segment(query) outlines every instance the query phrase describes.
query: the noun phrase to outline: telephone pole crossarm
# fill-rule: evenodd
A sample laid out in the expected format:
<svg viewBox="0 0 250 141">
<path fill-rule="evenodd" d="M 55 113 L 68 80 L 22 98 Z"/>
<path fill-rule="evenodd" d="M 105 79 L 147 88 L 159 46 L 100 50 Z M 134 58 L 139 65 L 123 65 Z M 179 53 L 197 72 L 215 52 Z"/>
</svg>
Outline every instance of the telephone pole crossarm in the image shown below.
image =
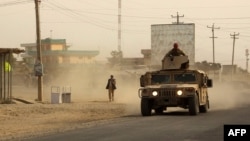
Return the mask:
<svg viewBox="0 0 250 141">
<path fill-rule="evenodd" d="M 180 24 L 179 19 L 180 17 L 184 17 L 184 15 L 180 16 L 177 11 L 177 16 L 175 16 L 171 15 L 172 18 L 176 18 L 177 20 L 176 24 Z M 175 23 L 174 21 L 173 23 Z M 183 23 L 182 21 L 181 23 Z"/>
</svg>

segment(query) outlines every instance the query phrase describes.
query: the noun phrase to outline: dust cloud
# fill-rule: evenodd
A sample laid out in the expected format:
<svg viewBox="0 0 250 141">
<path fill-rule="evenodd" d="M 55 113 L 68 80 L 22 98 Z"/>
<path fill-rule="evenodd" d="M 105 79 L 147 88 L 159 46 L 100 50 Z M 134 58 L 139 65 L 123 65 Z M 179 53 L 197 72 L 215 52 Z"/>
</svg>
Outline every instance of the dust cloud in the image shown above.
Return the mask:
<svg viewBox="0 0 250 141">
<path fill-rule="evenodd" d="M 122 70 L 112 70 L 107 67 L 103 66 L 92 66 L 90 67 L 71 68 L 69 72 L 60 74 L 55 78 L 50 83 L 45 89 L 46 96 L 48 101 L 50 100 L 51 86 L 66 87 L 70 88 L 72 102 L 89 102 L 87 101 L 96 102 L 101 102 L 109 104 L 108 99 L 108 92 L 105 88 L 108 80 L 112 74 L 116 80 L 117 84 L 117 88 L 115 91 L 115 103 L 124 104 L 126 107 L 127 114 L 140 114 L 140 99 L 138 96 L 139 82 L 139 78 L 141 74 L 129 72 Z M 250 95 L 249 91 L 250 89 L 250 85 L 246 85 L 237 83 L 227 82 L 222 82 L 214 81 L 213 87 L 208 89 L 210 104 L 210 110 L 217 110 L 228 109 L 243 106 L 250 103 Z"/>
<path fill-rule="evenodd" d="M 71 98 L 72 102 L 85 102 L 89 101 L 96 102 L 101 102 L 109 104 L 108 100 L 108 92 L 105 88 L 107 83 L 107 81 L 110 77 L 110 75 L 114 75 L 115 80 L 116 79 L 117 88 L 115 92 L 114 100 L 115 98 L 114 104 L 124 104 L 126 108 L 127 114 L 135 114 L 140 113 L 139 109 L 140 99 L 138 96 L 139 82 L 139 74 L 129 72 L 122 70 L 112 70 L 104 66 L 90 66 L 92 67 L 71 68 L 69 72 L 56 75 L 58 76 L 52 80 L 46 90 L 47 98 L 49 101 L 49 96 L 51 89 L 50 87 L 55 87 L 66 88 L 66 91 L 71 91 Z"/>
<path fill-rule="evenodd" d="M 233 82 L 227 81 L 229 82 L 214 82 L 213 87 L 214 88 L 209 88 L 208 92 L 209 94 L 210 106 L 211 110 L 216 110 L 229 109 L 243 106 L 249 104 L 250 104 L 250 89 L 249 85 L 244 85 L 244 83 L 237 82 Z"/>
</svg>

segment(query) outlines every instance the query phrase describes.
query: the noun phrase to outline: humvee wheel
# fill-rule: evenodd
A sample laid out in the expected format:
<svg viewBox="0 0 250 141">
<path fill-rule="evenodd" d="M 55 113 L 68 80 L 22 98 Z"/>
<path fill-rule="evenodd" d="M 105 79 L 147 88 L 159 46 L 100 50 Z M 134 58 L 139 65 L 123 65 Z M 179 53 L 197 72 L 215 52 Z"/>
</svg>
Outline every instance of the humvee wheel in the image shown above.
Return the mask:
<svg viewBox="0 0 250 141">
<path fill-rule="evenodd" d="M 208 97 L 206 97 L 206 104 L 199 107 L 199 111 L 202 113 L 206 113 L 207 112 L 209 108 L 209 104 Z"/>
<path fill-rule="evenodd" d="M 141 114 L 144 116 L 151 116 L 152 108 L 152 104 L 150 100 L 145 98 L 142 98 L 141 101 Z"/>
<path fill-rule="evenodd" d="M 199 110 L 198 99 L 197 95 L 195 93 L 194 97 L 189 98 L 189 114 L 192 115 L 197 115 Z"/>
</svg>

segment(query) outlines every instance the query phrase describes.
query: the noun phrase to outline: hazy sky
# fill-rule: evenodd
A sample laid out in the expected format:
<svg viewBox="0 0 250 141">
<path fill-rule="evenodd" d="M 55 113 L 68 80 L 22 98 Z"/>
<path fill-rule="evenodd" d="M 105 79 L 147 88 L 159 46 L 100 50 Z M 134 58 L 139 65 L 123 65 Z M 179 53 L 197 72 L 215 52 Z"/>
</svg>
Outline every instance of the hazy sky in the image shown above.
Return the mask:
<svg viewBox="0 0 250 141">
<path fill-rule="evenodd" d="M 248 0 L 163 0 L 122 0 L 122 43 L 121 48 L 125 57 L 142 57 L 141 53 L 141 49 L 151 49 L 151 24 L 170 24 L 177 21 L 171 15 L 176 16 L 177 12 L 180 16 L 184 15 L 184 17 L 180 18 L 180 22 L 189 23 L 195 23 L 195 62 L 206 60 L 212 62 L 213 51 L 212 46 L 212 32 L 210 27 L 214 23 L 215 27 L 221 27 L 215 30 L 215 45 L 215 62 L 225 64 L 232 64 L 233 40 L 229 34 L 240 33 L 235 43 L 234 63 L 245 69 L 246 67 L 246 59 L 245 50 L 250 48 L 250 1 Z M 99 59 L 110 57 L 110 51 L 118 49 L 118 39 L 117 35 L 118 23 L 118 0 L 41 0 L 40 8 L 41 34 L 42 38 L 52 37 L 58 39 L 66 39 L 67 43 L 71 45 L 71 50 L 100 50 Z M 1 18 L 0 29 L 0 47 L 20 47 L 20 43 L 27 43 L 36 42 L 35 9 L 34 0 L 0 0 L 0 14 Z"/>
</svg>

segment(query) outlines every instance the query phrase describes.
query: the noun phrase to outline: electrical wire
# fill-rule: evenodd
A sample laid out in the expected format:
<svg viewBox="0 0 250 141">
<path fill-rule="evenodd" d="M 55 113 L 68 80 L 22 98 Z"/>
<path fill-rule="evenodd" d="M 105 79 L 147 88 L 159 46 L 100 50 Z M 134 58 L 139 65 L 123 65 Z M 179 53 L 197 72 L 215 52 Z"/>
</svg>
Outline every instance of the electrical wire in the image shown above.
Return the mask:
<svg viewBox="0 0 250 141">
<path fill-rule="evenodd" d="M 64 15 L 71 17 L 73 19 L 77 20 L 81 22 L 85 22 L 102 28 L 114 31 L 118 31 L 117 30 L 116 28 L 113 28 L 117 26 L 117 23 L 112 22 L 108 22 L 111 24 L 107 25 L 107 21 L 103 21 L 100 19 L 94 19 L 84 14 L 79 12 L 79 9 L 78 11 L 70 9 L 60 4 L 51 2 L 49 2 L 45 4 L 46 6 L 59 12 Z M 121 32 L 126 33 L 144 33 L 142 34 L 146 33 L 145 30 L 124 30 Z M 117 15 L 108 14 L 100 13 L 87 12 L 87 13 L 98 14 L 112 16 L 116 16 L 117 18 Z M 55 22 L 58 23 L 73 23 L 71 22 Z M 77 23 L 79 22 L 74 22 Z"/>
<path fill-rule="evenodd" d="M 117 17 L 117 15 L 104 12 L 95 12 L 87 10 L 76 10 L 68 8 L 67 7 L 52 0 L 51 1 L 47 1 L 47 6 L 53 9 L 57 9 L 55 11 L 60 12 L 60 13 L 80 22 L 85 22 L 95 26 L 110 30 L 115 31 L 118 29 L 113 27 L 116 27 L 117 25 L 118 24 L 114 21 L 116 20 L 110 21 L 105 20 L 111 17 L 112 18 Z M 138 27 L 144 27 L 138 22 L 147 22 L 144 20 L 154 20 L 171 19 L 173 18 L 168 18 L 156 16 L 150 16 L 130 15 L 122 15 L 122 21 L 123 28 L 122 33 L 126 32 L 133 33 L 134 30 L 137 34 L 139 30 L 138 31 Z M 187 18 L 185 17 L 186 20 L 192 21 L 200 28 L 204 30 L 207 29 L 207 25 L 202 24 L 202 21 L 207 21 L 232 20 L 249 20 L 250 18 L 250 17 L 243 17 L 215 18 Z M 231 32 L 230 28 L 233 29 L 247 29 L 243 27 L 229 27 L 227 28 L 223 28 L 219 31 L 230 32 Z M 90 16 L 91 15 L 94 15 L 109 16 L 104 20 L 96 17 Z M 130 29 L 125 29 L 131 27 L 137 27 L 136 30 Z M 86 3 L 90 5 L 93 5 L 93 3 Z M 106 8 L 101 6 L 102 10 Z M 159 21 L 154 22 L 159 24 Z M 86 4 L 85 0 L 83 4 Z M 95 8 L 98 5 L 94 5 Z M 125 8 L 129 9 L 129 6 Z M 65 22 L 60 22 L 63 23 L 67 23 Z M 147 33 L 145 32 L 140 32 L 143 33 Z M 81 1 L 79 0 L 79 2 L 83 2 Z"/>
<path fill-rule="evenodd" d="M 90 19 L 88 16 L 74 11 L 58 3 L 48 2 L 46 5 L 51 8 L 56 8 L 57 12 L 60 12 L 62 14 L 82 22 L 84 22 L 100 27 L 110 30 L 117 30 L 112 26 L 104 25 L 104 24 L 94 19 Z"/>
<path fill-rule="evenodd" d="M 4 7 L 9 6 L 18 5 L 28 3 L 34 2 L 34 0 L 17 0 L 13 1 L 4 3 L 0 3 L 0 7 Z"/>
</svg>

